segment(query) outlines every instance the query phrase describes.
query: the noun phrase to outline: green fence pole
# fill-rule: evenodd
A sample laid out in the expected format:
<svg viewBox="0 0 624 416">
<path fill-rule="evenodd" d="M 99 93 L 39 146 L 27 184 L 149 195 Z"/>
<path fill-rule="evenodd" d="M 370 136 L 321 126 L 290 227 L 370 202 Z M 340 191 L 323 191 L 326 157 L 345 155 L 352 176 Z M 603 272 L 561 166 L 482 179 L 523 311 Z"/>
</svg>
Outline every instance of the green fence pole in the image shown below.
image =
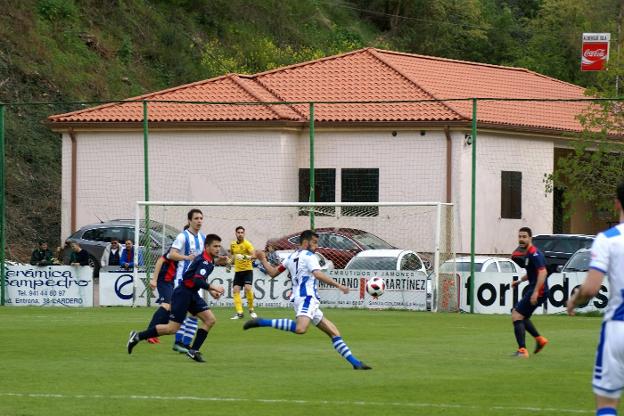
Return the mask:
<svg viewBox="0 0 624 416">
<path fill-rule="evenodd" d="M 5 223 L 6 225 L 5 218 L 6 213 L 5 204 L 5 141 L 4 120 L 5 110 L 5 105 L 0 103 L 0 186 L 0 250 L 0 305 L 5 306 L 5 290 L 6 286 L 5 277 Z"/>
<path fill-rule="evenodd" d="M 314 138 L 315 140 L 314 121 L 314 104 L 312 101 L 309 105 L 309 115 L 310 119 L 309 124 L 309 132 L 310 154 L 309 184 L 310 184 L 309 198 L 309 202 L 315 202 L 315 192 L 314 151 Z M 310 229 L 315 230 L 315 208 L 311 207 L 309 211 L 310 225 Z"/>
<path fill-rule="evenodd" d="M 470 300 L 470 313 L 474 313 L 475 295 L 475 257 L 476 207 L 476 165 L 477 129 L 477 100 L 476 98 L 472 100 L 472 128 L 471 132 L 472 154 L 472 174 L 471 197 L 471 253 L 470 276 L 469 298 Z"/>
<path fill-rule="evenodd" d="M 148 143 L 149 139 L 148 118 L 148 105 L 147 101 L 143 101 L 143 134 L 144 156 L 144 200 L 149 202 L 149 160 Z M 149 284 L 150 272 L 150 268 L 148 267 L 149 257 L 151 228 L 150 229 L 149 210 L 149 205 L 145 205 L 145 228 L 144 253 L 143 259 L 146 276 L 144 280 L 144 283 L 146 287 L 146 302 L 147 306 L 150 306 L 152 292 Z M 140 248 L 138 245 L 135 250 L 135 254 L 136 258 L 135 263 L 135 271 L 139 269 L 138 254 Z M 139 223 L 139 243 L 140 241 L 140 221 Z"/>
</svg>

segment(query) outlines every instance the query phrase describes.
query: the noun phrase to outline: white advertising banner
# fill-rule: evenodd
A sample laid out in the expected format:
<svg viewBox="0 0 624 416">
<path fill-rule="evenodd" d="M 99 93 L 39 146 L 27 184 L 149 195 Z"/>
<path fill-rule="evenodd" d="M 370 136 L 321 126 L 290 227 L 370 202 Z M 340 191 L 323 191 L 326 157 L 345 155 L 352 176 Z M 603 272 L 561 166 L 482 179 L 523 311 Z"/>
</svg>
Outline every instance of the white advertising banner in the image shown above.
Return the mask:
<svg viewBox="0 0 624 416">
<path fill-rule="evenodd" d="M 515 288 L 511 287 L 511 283 L 521 277 L 517 274 L 509 273 L 484 273 L 475 273 L 475 303 L 474 312 L 484 314 L 510 314 L 512 308 L 521 298 L 528 285 L 525 281 Z M 579 273 L 557 273 L 548 277 L 549 292 L 547 305 L 536 309 L 535 314 L 547 313 L 552 314 L 565 312 L 567 302 L 573 289 L 579 286 L 585 279 L 587 273 L 581 272 Z M 605 279 L 598 295 L 582 308 L 578 309 L 579 312 L 602 311 L 606 308 L 608 301 L 608 281 Z M 459 273 L 461 282 L 460 309 L 464 311 L 470 311 L 469 289 L 470 283 L 470 273 Z"/>
<path fill-rule="evenodd" d="M 343 294 L 337 289 L 323 284 L 319 284 L 319 295 L 324 306 L 331 307 L 358 308 L 389 308 L 419 310 L 426 310 L 426 275 L 421 272 L 409 271 L 369 271 L 331 270 L 326 272 L 333 278 L 350 289 L 349 294 Z M 257 269 L 254 269 L 254 304 L 258 307 L 290 307 L 289 297 L 292 283 L 285 272 L 273 279 Z M 131 272 L 111 271 L 100 273 L 100 306 L 132 306 L 133 280 Z M 234 272 L 227 273 L 223 267 L 216 267 L 210 278 L 210 283 L 225 286 L 225 295 L 217 301 L 208 296 L 209 304 L 213 306 L 233 307 L 232 284 Z M 374 276 L 378 276 L 384 279 L 386 286 L 385 293 L 376 300 L 366 293 L 365 286 L 367 280 Z M 148 280 L 144 272 L 139 272 L 135 305 L 147 306 L 147 294 L 146 287 Z M 152 305 L 158 296 L 154 294 L 150 301 Z M 247 306 L 244 298 L 242 303 Z"/>
<path fill-rule="evenodd" d="M 93 281 L 92 277 L 93 271 L 90 267 L 56 266 L 39 267 L 27 265 L 7 265 L 5 269 L 6 305 L 15 306 L 54 306 L 77 307 L 93 307 Z"/>
</svg>

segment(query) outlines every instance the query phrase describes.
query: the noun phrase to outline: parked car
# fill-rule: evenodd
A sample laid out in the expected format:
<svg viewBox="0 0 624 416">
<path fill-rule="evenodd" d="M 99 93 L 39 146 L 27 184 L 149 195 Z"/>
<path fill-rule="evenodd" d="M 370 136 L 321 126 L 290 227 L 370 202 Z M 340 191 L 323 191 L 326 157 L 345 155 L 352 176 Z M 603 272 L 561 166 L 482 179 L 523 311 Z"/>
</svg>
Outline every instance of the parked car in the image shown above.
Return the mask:
<svg viewBox="0 0 624 416">
<path fill-rule="evenodd" d="M 576 272 L 586 272 L 589 270 L 589 266 L 591 259 L 591 249 L 582 248 L 582 249 L 577 250 L 563 266 L 558 266 L 556 271 L 559 272 L 569 273 Z"/>
<path fill-rule="evenodd" d="M 563 266 L 572 256 L 576 252 L 582 248 L 590 248 L 593 243 L 595 236 L 576 234 L 541 234 L 533 236 L 533 243 L 544 255 L 546 259 L 546 266 L 549 275 L 557 271 L 557 266 Z"/>
<path fill-rule="evenodd" d="M 418 254 L 411 250 L 389 249 L 374 249 L 360 252 L 351 259 L 344 269 L 351 270 L 410 270 L 427 272 L 426 268 L 422 260 Z"/>
<path fill-rule="evenodd" d="M 76 242 L 89 253 L 89 265 L 93 267 L 95 276 L 99 275 L 100 261 L 101 257 L 106 246 L 112 239 L 116 239 L 120 241 L 122 246 L 124 241 L 128 239 L 134 241 L 135 236 L 134 233 L 135 219 L 117 219 L 108 221 L 84 226 L 70 236 L 66 241 L 70 243 Z M 156 258 L 162 254 L 173 242 L 180 231 L 168 225 L 164 225 L 156 221 L 150 220 L 149 249 L 152 258 Z M 141 219 L 140 224 L 141 229 L 140 234 L 141 245 L 143 248 L 146 242 L 145 227 L 145 221 Z"/>
<path fill-rule="evenodd" d="M 513 262 L 510 258 L 489 256 L 475 256 L 475 272 L 494 272 L 517 273 L 525 274 L 525 270 Z M 471 256 L 463 256 L 445 262 L 440 265 L 440 273 L 465 272 L 470 272 L 470 268 Z"/>
<path fill-rule="evenodd" d="M 333 262 L 334 266 L 339 269 L 344 268 L 351 258 L 363 250 L 378 249 L 397 249 L 395 247 L 373 234 L 362 230 L 349 228 L 319 228 L 315 230 L 319 235 L 319 246 L 317 251 Z M 272 244 L 276 250 L 289 250 L 296 249 L 299 245 L 299 233 L 295 233 L 276 239 L 272 239 L 266 242 Z"/>
</svg>

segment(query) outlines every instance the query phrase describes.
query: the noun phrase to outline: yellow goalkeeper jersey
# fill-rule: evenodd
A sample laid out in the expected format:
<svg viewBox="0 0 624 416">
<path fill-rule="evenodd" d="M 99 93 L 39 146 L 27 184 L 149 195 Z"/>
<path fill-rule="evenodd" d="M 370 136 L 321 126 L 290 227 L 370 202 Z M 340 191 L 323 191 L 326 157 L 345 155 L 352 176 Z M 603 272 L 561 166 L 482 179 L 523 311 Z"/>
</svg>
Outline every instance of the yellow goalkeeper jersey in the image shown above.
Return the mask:
<svg viewBox="0 0 624 416">
<path fill-rule="evenodd" d="M 253 245 L 246 239 L 239 243 L 238 244 L 237 240 L 232 241 L 230 247 L 230 252 L 234 259 L 234 271 L 237 272 L 242 271 L 253 270 L 253 265 L 251 260 L 242 260 L 236 259 L 236 255 L 243 255 L 251 257 L 253 256 L 255 251 Z"/>
</svg>

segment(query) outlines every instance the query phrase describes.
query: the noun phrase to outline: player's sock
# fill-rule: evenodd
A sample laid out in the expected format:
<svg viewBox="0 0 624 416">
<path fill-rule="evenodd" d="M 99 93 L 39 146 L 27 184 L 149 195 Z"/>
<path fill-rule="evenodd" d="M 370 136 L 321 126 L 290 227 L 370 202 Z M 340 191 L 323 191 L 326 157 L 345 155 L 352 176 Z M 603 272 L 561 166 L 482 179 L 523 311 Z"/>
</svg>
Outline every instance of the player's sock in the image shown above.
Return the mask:
<svg viewBox="0 0 624 416">
<path fill-rule="evenodd" d="M 185 327 L 186 320 L 186 318 L 182 323 L 178 331 L 176 332 L 175 337 L 175 343 L 178 344 L 182 344 L 183 342 L 184 335 L 186 331 L 186 325 Z"/>
<path fill-rule="evenodd" d="M 523 320 L 518 320 L 513 322 L 515 335 L 518 345 L 519 348 L 526 348 L 525 339 L 525 324 Z"/>
<path fill-rule="evenodd" d="M 296 326 L 296 322 L 292 320 L 288 319 L 266 319 L 258 318 L 248 322 L 255 322 L 257 327 L 272 327 L 276 329 L 285 331 L 290 332 L 295 332 Z"/>
<path fill-rule="evenodd" d="M 235 308 L 237 314 L 242 314 L 243 312 L 242 302 L 240 292 L 233 294 L 233 300 Z"/>
<path fill-rule="evenodd" d="M 617 412 L 616 408 L 608 407 L 604 407 L 596 410 L 596 416 L 617 416 Z"/>
<path fill-rule="evenodd" d="M 138 333 L 138 336 L 140 340 L 145 340 L 149 338 L 153 338 L 159 336 L 155 326 L 151 327 L 144 331 Z"/>
<path fill-rule="evenodd" d="M 197 322 L 197 318 L 193 317 L 187 317 L 185 320 L 185 330 L 182 341 L 184 345 L 190 345 L 194 338 L 197 331 L 198 326 Z"/>
<path fill-rule="evenodd" d="M 339 354 L 343 356 L 346 360 L 354 366 L 358 366 L 363 364 L 353 356 L 349 348 L 340 336 L 332 337 L 332 342 L 333 346 Z"/>
<path fill-rule="evenodd" d="M 200 349 L 208 334 L 208 333 L 205 329 L 201 328 L 200 327 L 197 331 L 195 338 L 192 345 L 191 349 L 197 351 Z"/>
<path fill-rule="evenodd" d="M 247 303 L 248 307 L 249 310 L 252 311 L 254 310 L 254 297 L 253 290 L 250 290 L 246 292 Z"/>
<path fill-rule="evenodd" d="M 539 337 L 539 334 L 537 330 L 530 319 L 529 318 L 525 318 L 524 321 L 525 328 L 528 333 L 535 338 Z"/>
<path fill-rule="evenodd" d="M 154 327 L 159 324 L 164 324 L 168 323 L 169 317 L 169 311 L 168 311 L 162 307 L 159 307 L 154 313 L 152 317 L 152 319 L 149 325 L 148 324 L 148 328 Z"/>
</svg>

